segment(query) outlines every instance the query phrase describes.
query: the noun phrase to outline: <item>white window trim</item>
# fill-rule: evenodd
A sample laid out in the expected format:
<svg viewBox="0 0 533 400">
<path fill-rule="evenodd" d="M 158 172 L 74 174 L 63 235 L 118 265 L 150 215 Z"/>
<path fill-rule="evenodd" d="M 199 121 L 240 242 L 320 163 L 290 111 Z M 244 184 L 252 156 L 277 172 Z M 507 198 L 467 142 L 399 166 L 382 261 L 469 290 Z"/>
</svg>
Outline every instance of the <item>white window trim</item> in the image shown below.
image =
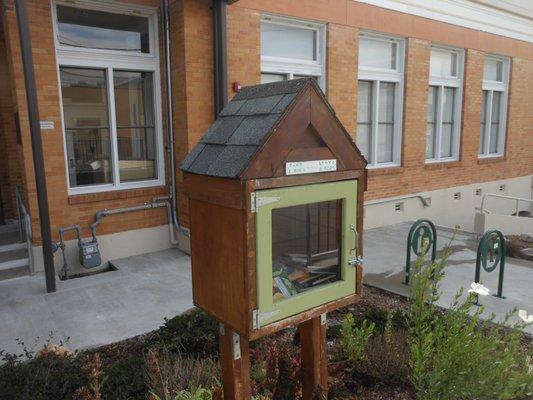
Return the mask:
<svg viewBox="0 0 533 400">
<path fill-rule="evenodd" d="M 465 54 L 463 49 L 454 48 L 445 46 L 436 45 L 432 45 L 432 48 L 455 52 L 457 55 L 456 60 L 457 64 L 456 69 L 457 73 L 457 77 L 441 77 L 429 76 L 429 86 L 438 86 L 437 105 L 437 113 L 435 127 L 436 127 L 435 136 L 436 143 L 435 150 L 435 157 L 425 159 L 426 164 L 446 162 L 451 162 L 459 160 L 461 135 L 463 87 L 464 65 Z M 454 125 L 452 135 L 453 145 L 451 157 L 441 157 L 442 118 L 443 112 L 443 108 L 442 95 L 444 87 L 451 87 L 455 88 L 454 110 Z"/>
<path fill-rule="evenodd" d="M 372 81 L 374 83 L 372 91 L 372 120 L 371 127 L 372 147 L 370 150 L 371 159 L 376 160 L 373 162 L 368 162 L 367 169 L 390 168 L 400 166 L 401 160 L 403 121 L 404 72 L 405 56 L 405 39 L 393 36 L 387 36 L 371 32 L 361 32 L 360 37 L 370 38 L 376 40 L 397 43 L 396 70 L 391 70 L 358 66 L 358 80 Z M 380 82 L 388 82 L 397 83 L 395 91 L 395 100 L 394 105 L 395 109 L 394 120 L 393 143 L 393 162 L 377 163 L 378 140 L 374 140 L 378 137 L 378 125 L 377 121 L 379 102 L 378 95 Z"/>
<path fill-rule="evenodd" d="M 58 85 L 60 104 L 60 109 L 68 195 L 84 194 L 160 186 L 165 185 L 165 165 L 163 135 L 160 64 L 159 58 L 157 9 L 153 7 L 134 5 L 126 5 L 122 3 L 93 0 L 75 1 L 56 0 L 51 2 L 55 45 L 56 50 Z M 72 67 L 105 69 L 106 73 L 111 146 L 111 159 L 113 183 L 109 184 L 91 185 L 76 187 L 71 187 L 68 160 L 68 153 L 64 119 L 60 72 L 60 67 Z M 119 175 L 118 152 L 116 118 L 116 109 L 114 99 L 114 85 L 112 75 L 114 69 L 149 72 L 153 73 L 154 117 L 157 158 L 157 179 L 144 180 L 131 182 L 120 182 Z M 56 5 L 60 5 L 147 17 L 149 21 L 150 43 L 150 53 L 133 55 L 123 51 L 78 48 L 60 45 L 58 37 Z"/>
<path fill-rule="evenodd" d="M 279 57 L 265 56 L 261 55 L 261 73 L 270 74 L 286 75 L 288 79 L 293 79 L 294 75 L 304 75 L 317 77 L 319 85 L 325 93 L 326 89 L 326 28 L 325 24 L 296 19 L 264 14 L 261 18 L 261 22 L 314 30 L 316 33 L 317 41 L 315 50 L 317 55 L 317 60 L 313 61 L 302 60 Z"/>
<path fill-rule="evenodd" d="M 482 88 L 483 91 L 488 90 L 490 99 L 488 102 L 485 116 L 485 140 L 483 152 L 484 153 L 478 154 L 478 158 L 487 158 L 502 157 L 505 153 L 505 146 L 507 126 L 508 92 L 510 68 L 510 59 L 507 57 L 487 54 L 484 58 L 500 61 L 502 61 L 502 82 L 487 80 L 483 79 Z M 492 113 L 492 95 L 494 91 L 501 92 L 500 118 L 497 149 L 498 147 L 498 152 L 494 153 L 489 153 L 490 143 L 490 132 Z"/>
</svg>

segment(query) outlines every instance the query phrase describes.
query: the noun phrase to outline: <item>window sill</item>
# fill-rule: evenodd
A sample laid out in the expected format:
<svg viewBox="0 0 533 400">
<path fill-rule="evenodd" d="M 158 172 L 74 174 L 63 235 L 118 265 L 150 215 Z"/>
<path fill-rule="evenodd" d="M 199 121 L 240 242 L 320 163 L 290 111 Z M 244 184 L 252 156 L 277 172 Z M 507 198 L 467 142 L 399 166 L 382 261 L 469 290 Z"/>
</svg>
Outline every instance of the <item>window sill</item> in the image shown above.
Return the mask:
<svg viewBox="0 0 533 400">
<path fill-rule="evenodd" d="M 483 156 L 479 157 L 477 161 L 478 165 L 489 164 L 495 163 L 504 162 L 506 161 L 506 157 L 502 155 L 496 155 L 494 156 Z"/>
<path fill-rule="evenodd" d="M 132 198 L 164 195 L 168 193 L 168 188 L 165 186 L 157 186 L 153 187 L 121 190 L 101 192 L 83 194 L 69 195 L 68 198 L 68 203 L 71 205 L 99 202 L 105 201 L 127 199 Z"/>
</svg>

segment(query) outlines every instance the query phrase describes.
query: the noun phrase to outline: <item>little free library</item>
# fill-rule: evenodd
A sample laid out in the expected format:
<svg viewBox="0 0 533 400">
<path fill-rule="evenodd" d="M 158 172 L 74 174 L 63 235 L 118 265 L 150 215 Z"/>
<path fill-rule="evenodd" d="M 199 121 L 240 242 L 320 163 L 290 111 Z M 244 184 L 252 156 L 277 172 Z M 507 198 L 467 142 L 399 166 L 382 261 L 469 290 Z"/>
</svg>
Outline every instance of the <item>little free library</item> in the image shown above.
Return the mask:
<svg viewBox="0 0 533 400">
<path fill-rule="evenodd" d="M 221 359 L 225 399 L 250 399 L 249 342 L 296 324 L 300 332 L 303 390 L 304 399 L 311 399 L 318 391 L 327 397 L 326 340 L 326 313 L 358 301 L 362 294 L 362 226 L 363 195 L 366 183 L 366 161 L 337 117 L 314 79 L 307 78 L 245 87 L 229 103 L 181 165 L 190 213 L 193 295 L 195 304 L 220 321 Z"/>
</svg>

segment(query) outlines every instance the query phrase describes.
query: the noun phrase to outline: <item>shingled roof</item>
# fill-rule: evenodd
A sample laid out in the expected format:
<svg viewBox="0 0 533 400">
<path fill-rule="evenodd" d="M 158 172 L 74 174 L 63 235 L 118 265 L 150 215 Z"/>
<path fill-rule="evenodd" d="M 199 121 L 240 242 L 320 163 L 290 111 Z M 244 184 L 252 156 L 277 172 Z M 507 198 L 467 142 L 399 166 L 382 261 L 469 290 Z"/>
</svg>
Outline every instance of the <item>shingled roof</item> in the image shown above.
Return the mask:
<svg viewBox="0 0 533 400">
<path fill-rule="evenodd" d="M 242 172 L 265 141 L 272 132 L 283 115 L 299 93 L 309 84 L 313 84 L 311 78 L 299 79 L 245 87 L 236 95 L 220 113 L 217 119 L 181 164 L 182 171 L 204 175 L 229 178 L 235 178 Z"/>
</svg>

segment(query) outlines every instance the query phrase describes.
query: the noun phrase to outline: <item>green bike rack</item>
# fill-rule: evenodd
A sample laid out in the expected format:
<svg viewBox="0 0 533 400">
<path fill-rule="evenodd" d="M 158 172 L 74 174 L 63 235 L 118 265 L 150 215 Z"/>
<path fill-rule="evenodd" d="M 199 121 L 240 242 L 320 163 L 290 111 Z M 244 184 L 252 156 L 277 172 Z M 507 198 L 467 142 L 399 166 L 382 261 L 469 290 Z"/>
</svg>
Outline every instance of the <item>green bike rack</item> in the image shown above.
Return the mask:
<svg viewBox="0 0 533 400">
<path fill-rule="evenodd" d="M 431 261 L 434 262 L 436 258 L 436 245 L 437 237 L 435 225 L 429 219 L 418 219 L 412 226 L 409 232 L 407 242 L 406 268 L 404 284 L 409 284 L 410 278 L 411 250 L 418 256 L 416 257 L 425 256 L 428 252 L 430 247 L 432 248 Z"/>
<path fill-rule="evenodd" d="M 480 279 L 481 265 L 485 271 L 489 273 L 495 270 L 500 265 L 498 284 L 498 291 L 495 297 L 505 298 L 503 295 L 503 285 L 506 251 L 505 239 L 502 233 L 497 230 L 490 230 L 483 235 L 478 246 L 476 262 L 475 278 L 475 282 L 479 283 Z"/>
</svg>

